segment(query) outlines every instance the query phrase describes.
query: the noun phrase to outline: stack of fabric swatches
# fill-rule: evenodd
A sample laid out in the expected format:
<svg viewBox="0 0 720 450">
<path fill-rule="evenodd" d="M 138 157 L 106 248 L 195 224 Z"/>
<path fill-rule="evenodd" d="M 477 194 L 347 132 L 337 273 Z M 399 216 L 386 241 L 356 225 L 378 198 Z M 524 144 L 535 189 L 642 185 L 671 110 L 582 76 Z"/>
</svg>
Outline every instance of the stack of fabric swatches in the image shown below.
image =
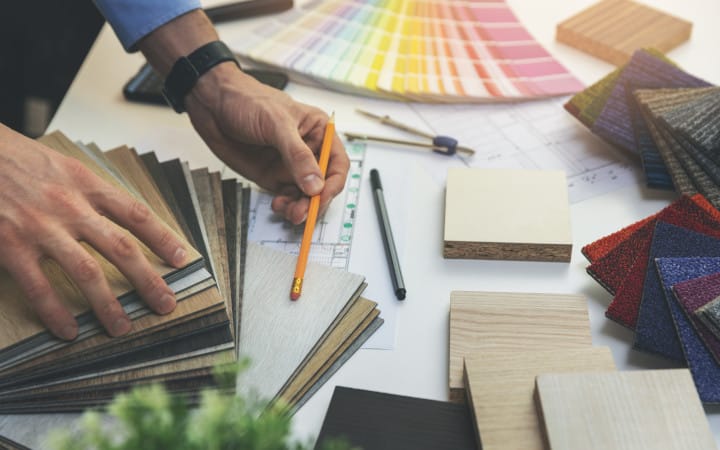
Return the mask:
<svg viewBox="0 0 720 450">
<path fill-rule="evenodd" d="M 566 109 L 600 138 L 640 158 L 648 187 L 674 190 L 687 195 L 702 193 L 714 206 L 720 206 L 720 158 L 716 155 L 720 144 L 720 89 L 701 79 L 684 71 L 655 50 L 637 50 L 630 61 L 588 88 L 572 97 L 565 105 Z"/>
<path fill-rule="evenodd" d="M 232 49 L 242 58 L 256 64 L 286 70 L 295 80 L 319 83 L 325 87 L 358 94 L 428 102 L 471 102 L 504 99 L 531 98 L 575 93 L 584 88 L 583 84 L 537 42 L 520 22 L 504 0 L 322 0 L 312 2 L 270 19 L 254 29 L 231 40 Z"/>
<path fill-rule="evenodd" d="M 661 211 L 583 247 L 582 252 L 591 262 L 587 269 L 588 273 L 614 296 L 606 312 L 606 316 L 634 331 L 634 348 L 687 364 L 691 372 L 701 400 L 705 403 L 720 403 L 720 326 L 720 248 L 720 213 L 700 193 L 692 196 L 684 195 Z"/>
</svg>

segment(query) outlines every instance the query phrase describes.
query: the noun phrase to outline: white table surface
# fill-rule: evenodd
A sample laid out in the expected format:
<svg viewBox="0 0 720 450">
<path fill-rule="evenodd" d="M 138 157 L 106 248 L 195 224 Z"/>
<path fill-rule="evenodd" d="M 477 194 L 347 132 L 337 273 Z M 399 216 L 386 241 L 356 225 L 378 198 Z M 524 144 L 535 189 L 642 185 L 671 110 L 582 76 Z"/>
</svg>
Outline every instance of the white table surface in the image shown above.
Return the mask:
<svg viewBox="0 0 720 450">
<path fill-rule="evenodd" d="M 571 220 L 574 244 L 571 263 L 542 263 L 445 260 L 442 256 L 443 189 L 421 170 L 412 169 L 404 196 L 408 202 L 404 228 L 395 232 L 404 236 L 403 269 L 409 293 L 408 300 L 397 306 L 397 332 L 394 350 L 360 350 L 294 416 L 293 431 L 298 438 L 311 438 L 318 433 L 334 387 L 340 385 L 440 400 L 447 400 L 448 320 L 449 297 L 452 290 L 483 290 L 575 293 L 587 296 L 594 344 L 610 346 L 619 370 L 628 370 L 672 367 L 665 361 L 630 349 L 633 334 L 603 316 L 611 296 L 585 273 L 587 262 L 580 252 L 582 246 L 661 209 L 676 197 L 672 194 L 647 189 L 638 184 L 571 205 Z M 126 144 L 153 143 L 160 158 L 179 157 L 190 161 L 191 165 L 223 169 L 222 165 L 192 131 L 186 115 L 175 115 L 169 108 L 128 103 L 122 98 L 121 87 L 143 62 L 142 55 L 125 54 L 109 28 L 105 25 L 48 129 L 61 130 L 73 139 L 95 142 L 103 148 Z M 595 58 L 554 41 L 556 24 L 591 4 L 592 0 L 546 0 L 542 2 L 508 0 L 517 14 L 537 39 L 586 84 L 592 84 L 614 67 Z M 715 49 L 720 37 L 716 21 L 720 14 L 720 3 L 715 0 L 653 0 L 646 3 L 694 22 L 691 40 L 668 54 L 686 70 L 715 84 L 720 84 L 720 60 Z M 298 99 L 336 113 L 338 124 L 352 124 L 353 129 L 373 132 L 381 129 L 354 112 L 355 107 L 364 106 L 371 110 L 402 113 L 406 105 L 330 92 L 291 83 L 285 91 Z M 16 438 L 29 445 L 42 447 L 37 428 L 40 419 L 47 425 L 69 423 L 75 416 L 0 416 L 0 433 Z M 706 408 L 716 441 L 720 443 L 720 409 Z M 227 40 L 252 21 L 220 25 L 221 36 Z M 376 253 L 365 262 L 369 265 L 385 260 L 380 246 Z M 361 214 L 358 220 L 375 220 L 370 209 L 367 216 Z M 362 234 L 358 232 L 354 240 L 362 242 Z"/>
</svg>

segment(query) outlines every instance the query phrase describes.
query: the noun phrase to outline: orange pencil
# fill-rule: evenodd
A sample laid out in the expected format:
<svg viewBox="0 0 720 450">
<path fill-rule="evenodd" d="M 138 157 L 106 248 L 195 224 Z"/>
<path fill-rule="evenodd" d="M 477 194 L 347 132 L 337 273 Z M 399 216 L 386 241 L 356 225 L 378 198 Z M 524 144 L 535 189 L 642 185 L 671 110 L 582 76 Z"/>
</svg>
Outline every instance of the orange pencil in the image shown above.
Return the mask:
<svg viewBox="0 0 720 450">
<path fill-rule="evenodd" d="M 290 294 L 291 300 L 296 300 L 301 296 L 303 280 L 308 258 L 311 243 L 319 210 L 320 198 L 319 194 L 311 197 L 308 214 L 302 239 L 295 272 Z M 334 113 L 333 113 L 326 126 L 319 158 L 319 165 L 323 180 L 326 175 L 335 128 Z"/>
</svg>

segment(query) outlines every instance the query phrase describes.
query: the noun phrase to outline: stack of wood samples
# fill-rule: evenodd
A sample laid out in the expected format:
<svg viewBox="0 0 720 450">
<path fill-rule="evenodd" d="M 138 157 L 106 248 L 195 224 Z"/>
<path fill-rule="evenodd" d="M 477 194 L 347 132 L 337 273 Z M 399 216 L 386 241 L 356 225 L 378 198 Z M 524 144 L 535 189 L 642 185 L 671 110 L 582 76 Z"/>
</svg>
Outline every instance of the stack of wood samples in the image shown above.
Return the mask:
<svg viewBox="0 0 720 450">
<path fill-rule="evenodd" d="M 693 23 L 631 0 L 602 0 L 572 17 L 558 24 L 556 32 L 557 41 L 564 43 L 616 65 L 621 65 L 627 62 L 634 51 L 641 48 L 652 47 L 665 53 L 689 39 Z"/>
<path fill-rule="evenodd" d="M 104 153 L 94 145 L 75 144 L 58 132 L 42 138 L 43 143 L 81 161 L 105 179 L 145 202 L 192 247 L 193 261 L 188 267 L 177 270 L 167 267 L 148 251 L 147 256 L 176 292 L 179 304 L 171 314 L 158 316 L 145 307 L 123 276 L 109 263 L 103 264 L 106 274 L 132 322 L 132 331 L 124 337 L 109 338 L 95 320 L 84 298 L 68 284 L 58 267 L 49 266 L 50 273 L 80 323 L 80 336 L 72 342 L 60 342 L 44 330 L 19 294 L 14 282 L 4 273 L 0 279 L 5 310 L 1 320 L 22 325 L 15 327 L 3 324 L 0 341 L 0 413 L 79 411 L 87 407 L 105 405 L 117 393 L 139 384 L 163 382 L 170 391 L 184 394 L 192 402 L 201 388 L 213 384 L 213 369 L 219 363 L 235 361 L 239 353 L 246 357 L 247 349 L 256 338 L 243 332 L 242 326 L 261 328 L 272 316 L 259 316 L 252 326 L 243 321 L 243 314 L 253 317 L 251 306 L 258 302 L 256 289 L 244 276 L 249 268 L 278 278 L 286 275 L 278 268 L 267 265 L 269 249 L 260 248 L 248 255 L 247 232 L 250 190 L 234 179 L 222 179 L 219 172 L 191 168 L 179 159 L 160 162 L 153 153 L 139 155 L 131 148 L 121 147 Z M 286 403 L 293 405 L 307 398 L 382 322 L 373 302 L 361 300 L 362 277 L 353 276 L 359 280 L 352 293 L 328 290 L 317 295 L 308 295 L 297 306 L 303 309 L 317 302 L 344 305 L 333 310 L 337 315 L 296 322 L 291 331 L 301 335 L 311 329 L 320 328 L 310 346 L 274 351 L 294 362 L 277 387 L 278 392 L 265 392 L 270 397 L 279 396 L 281 390 L 292 394 Z M 344 274 L 313 268 L 307 270 L 310 278 L 318 269 L 330 284 Z M 240 336 L 247 337 L 247 343 L 241 343 Z M 287 283 L 275 283 L 290 286 L 291 272 Z"/>
<path fill-rule="evenodd" d="M 549 261 L 571 261 L 572 241 L 566 177 L 562 171 L 548 171 L 544 170 L 459 168 L 448 170 L 446 193 L 444 228 L 444 258 L 453 258 Z"/>
<path fill-rule="evenodd" d="M 598 449 L 627 449 L 640 450 L 685 449 L 708 450 L 717 448 L 703 409 L 693 385 L 692 379 L 687 369 L 618 372 L 546 374 L 538 376 L 536 382 L 536 396 L 539 412 L 542 416 L 549 450 Z"/>
<path fill-rule="evenodd" d="M 240 331 L 239 352 L 241 357 L 250 359 L 251 365 L 238 381 L 238 390 L 281 402 L 294 408 L 299 407 L 350 356 L 382 323 L 376 303 L 360 297 L 365 285 L 364 277 L 322 265 L 309 263 L 304 280 L 302 297 L 296 301 L 289 301 L 289 290 L 294 272 L 296 260 L 294 256 L 251 243 L 247 253 L 248 261 Z M 288 280 L 287 284 L 277 280 Z"/>
<path fill-rule="evenodd" d="M 508 352 L 488 350 L 476 353 L 471 357 L 465 358 L 464 374 L 467 396 L 474 419 L 478 442 L 484 450 L 544 450 L 541 424 L 538 418 L 533 397 L 536 376 L 545 373 L 585 372 L 590 371 L 612 371 L 616 368 L 608 347 L 588 347 L 582 348 Z"/>
<path fill-rule="evenodd" d="M 587 348 L 592 345 L 587 303 L 583 296 L 564 294 L 453 291 L 451 295 L 450 313 L 449 362 L 449 396 L 452 401 L 464 401 L 466 393 L 463 378 L 463 362 L 465 358 L 471 358 L 476 354 L 492 351 L 506 353 L 529 351 Z"/>
</svg>

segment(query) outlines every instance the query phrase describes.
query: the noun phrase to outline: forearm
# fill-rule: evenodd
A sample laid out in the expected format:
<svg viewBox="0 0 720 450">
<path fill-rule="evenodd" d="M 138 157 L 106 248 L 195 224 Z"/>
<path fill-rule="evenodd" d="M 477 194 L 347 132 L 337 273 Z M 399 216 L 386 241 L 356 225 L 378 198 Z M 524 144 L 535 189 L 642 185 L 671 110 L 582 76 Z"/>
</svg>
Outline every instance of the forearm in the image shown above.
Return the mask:
<svg viewBox="0 0 720 450">
<path fill-rule="evenodd" d="M 168 74 L 173 65 L 178 58 L 185 56 L 203 45 L 218 39 L 217 33 L 213 25 L 202 10 L 193 10 L 174 19 L 150 33 L 138 42 L 138 47 L 152 66 L 164 77 Z"/>
</svg>

